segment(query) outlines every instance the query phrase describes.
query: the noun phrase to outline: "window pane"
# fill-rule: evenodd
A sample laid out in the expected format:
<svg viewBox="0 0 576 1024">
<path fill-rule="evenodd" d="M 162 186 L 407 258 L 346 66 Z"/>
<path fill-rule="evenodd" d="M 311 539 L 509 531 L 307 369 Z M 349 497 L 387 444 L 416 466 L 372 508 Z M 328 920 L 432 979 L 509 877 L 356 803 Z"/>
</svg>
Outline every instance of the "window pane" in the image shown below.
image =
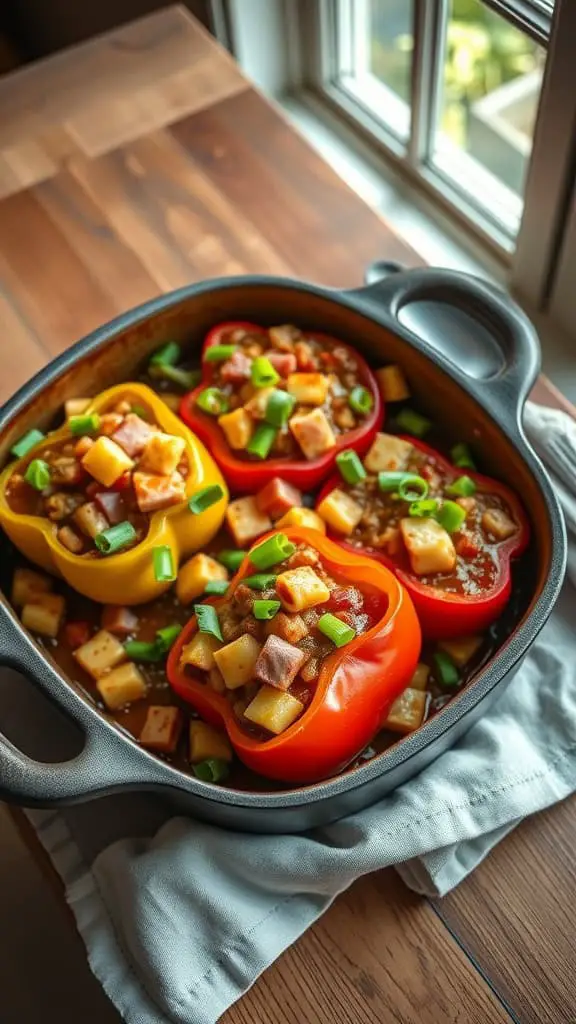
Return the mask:
<svg viewBox="0 0 576 1024">
<path fill-rule="evenodd" d="M 367 26 L 370 41 L 369 52 L 369 69 L 373 75 L 406 103 L 410 102 L 411 59 L 413 44 L 412 28 L 413 6 L 412 0 L 371 0 L 369 7 L 369 18 Z"/>
</svg>

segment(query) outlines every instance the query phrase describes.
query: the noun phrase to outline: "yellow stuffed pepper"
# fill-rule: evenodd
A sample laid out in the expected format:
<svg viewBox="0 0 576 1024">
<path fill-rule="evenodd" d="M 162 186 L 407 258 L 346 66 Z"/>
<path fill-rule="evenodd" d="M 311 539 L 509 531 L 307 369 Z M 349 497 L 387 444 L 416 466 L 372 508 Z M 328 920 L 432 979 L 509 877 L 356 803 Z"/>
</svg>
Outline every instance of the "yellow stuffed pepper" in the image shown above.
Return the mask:
<svg viewBox="0 0 576 1024">
<path fill-rule="evenodd" d="M 125 383 L 109 389 L 90 399 L 76 399 L 66 403 L 66 425 L 46 436 L 32 429 L 11 448 L 18 460 L 8 465 L 0 477 L 0 525 L 23 554 L 41 567 L 64 578 L 75 590 L 100 603 L 137 604 L 152 600 L 168 588 L 176 575 L 180 560 L 205 546 L 221 527 L 229 496 L 224 479 L 204 446 L 149 387 L 136 383 Z"/>
</svg>

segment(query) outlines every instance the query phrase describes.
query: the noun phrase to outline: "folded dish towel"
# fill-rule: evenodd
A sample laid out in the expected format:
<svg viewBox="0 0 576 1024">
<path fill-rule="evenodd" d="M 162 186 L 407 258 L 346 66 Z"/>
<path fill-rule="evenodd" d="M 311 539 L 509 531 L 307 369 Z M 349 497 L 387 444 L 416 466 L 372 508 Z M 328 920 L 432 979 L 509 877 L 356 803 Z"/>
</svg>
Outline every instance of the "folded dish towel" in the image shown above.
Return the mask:
<svg viewBox="0 0 576 1024">
<path fill-rule="evenodd" d="M 358 875 L 394 864 L 408 886 L 424 894 L 441 895 L 459 883 L 522 818 L 567 796 L 576 788 L 576 685 L 573 672 L 576 648 L 573 626 L 576 570 L 576 425 L 564 413 L 527 405 L 525 429 L 554 476 L 566 515 L 570 540 L 570 571 L 557 608 L 520 670 L 495 707 L 451 750 L 418 776 L 373 807 L 333 825 L 299 836 L 259 836 L 234 834 L 184 818 L 168 818 L 169 810 L 152 797 L 128 794 L 60 812 L 30 812 L 30 817 L 66 886 L 68 898 L 85 941 L 93 970 L 129 1024 L 212 1024 Z"/>
</svg>

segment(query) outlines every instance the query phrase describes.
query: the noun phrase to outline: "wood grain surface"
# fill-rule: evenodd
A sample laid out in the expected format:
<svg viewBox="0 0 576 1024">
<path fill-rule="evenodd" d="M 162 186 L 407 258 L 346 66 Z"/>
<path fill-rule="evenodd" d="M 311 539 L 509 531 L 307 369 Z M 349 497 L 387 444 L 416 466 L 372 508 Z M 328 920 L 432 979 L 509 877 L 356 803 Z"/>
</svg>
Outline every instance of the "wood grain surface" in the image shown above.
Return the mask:
<svg viewBox="0 0 576 1024">
<path fill-rule="evenodd" d="M 0 81 L 0 256 L 1 400 L 6 398 L 37 369 L 88 331 L 152 295 L 204 277 L 247 272 L 269 272 L 311 279 L 341 288 L 359 285 L 365 264 L 378 256 L 414 265 L 422 261 L 333 172 L 272 106 L 250 87 L 228 56 L 179 8 L 172 8 Z M 391 1021 L 401 1024 L 486 1024 L 509 1020 L 530 1024 L 575 1024 L 576 1010 L 572 908 L 576 894 L 574 802 L 570 801 L 521 825 L 451 896 L 432 903 L 407 892 L 392 869 L 358 882 L 256 984 L 249 994 L 223 1017 L 227 1024 L 340 1024 Z M 65 1000 L 53 998 L 59 1024 L 80 1020 L 104 1024 L 119 1019 L 86 971 L 82 944 L 71 928 L 60 968 Z M 18 1004 L 17 970 L 37 961 L 37 940 L 22 927 L 8 954 L 0 952 L 0 989 L 12 997 L 13 1012 L 2 1020 L 44 1021 L 43 989 L 28 988 Z M 13 914 L 33 876 L 13 873 L 12 861 L 0 860 L 0 917 Z M 28 849 L 58 893 L 60 884 L 18 812 L 19 833 L 14 850 Z M 541 378 L 534 397 L 555 405 L 564 400 Z M 48 900 L 45 946 L 51 946 L 51 928 L 61 927 Z M 1 893 L 6 874 L 11 878 L 10 893 Z M 83 984 L 69 982 L 76 970 Z M 35 875 L 34 893 L 43 889 Z"/>
</svg>

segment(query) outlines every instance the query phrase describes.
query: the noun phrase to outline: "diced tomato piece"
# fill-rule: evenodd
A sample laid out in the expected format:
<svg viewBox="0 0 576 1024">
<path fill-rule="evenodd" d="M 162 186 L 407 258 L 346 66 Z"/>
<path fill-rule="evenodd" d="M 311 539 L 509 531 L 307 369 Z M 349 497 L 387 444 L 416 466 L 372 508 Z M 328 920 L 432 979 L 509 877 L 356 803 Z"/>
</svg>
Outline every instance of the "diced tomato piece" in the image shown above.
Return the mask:
<svg viewBox="0 0 576 1024">
<path fill-rule="evenodd" d="M 105 605 L 101 619 L 101 627 L 116 636 L 125 637 L 135 632 L 139 624 L 139 618 L 128 608 L 123 606 L 111 605 Z"/>
<path fill-rule="evenodd" d="M 290 352 L 286 353 L 273 350 L 268 350 L 263 355 L 269 360 L 273 367 L 280 376 L 286 378 L 290 374 L 295 372 L 297 368 L 297 363 L 296 356 Z"/>
<path fill-rule="evenodd" d="M 302 371 L 312 371 L 317 369 L 318 364 L 311 347 L 307 342 L 299 341 L 294 344 L 294 354 L 296 358 L 298 369 Z"/>
<path fill-rule="evenodd" d="M 250 378 L 251 366 L 251 361 L 244 352 L 238 350 L 227 360 L 222 365 L 220 369 L 220 375 L 223 381 L 227 383 L 241 383 Z"/>
<path fill-rule="evenodd" d="M 65 643 L 72 649 L 76 650 L 88 641 L 93 633 L 89 623 L 85 621 L 70 621 L 64 626 L 63 633 Z"/>
<path fill-rule="evenodd" d="M 319 358 L 322 364 L 324 369 L 330 369 L 334 368 L 338 364 L 332 352 L 330 351 L 324 351 L 320 353 Z"/>
<path fill-rule="evenodd" d="M 116 482 L 112 485 L 111 490 L 120 492 L 126 490 L 131 486 L 132 480 L 132 476 L 131 471 L 127 471 L 121 475 Z"/>
<path fill-rule="evenodd" d="M 107 518 L 110 524 L 114 525 L 123 521 L 126 517 L 124 503 L 120 492 L 116 491 L 97 491 L 93 496 L 95 502 Z"/>
<path fill-rule="evenodd" d="M 476 557 L 480 551 L 480 545 L 474 537 L 466 533 L 462 533 L 460 537 L 457 538 L 454 545 L 457 555 L 463 558 L 470 559 Z"/>
<path fill-rule="evenodd" d="M 298 507 L 302 505 L 302 493 L 295 487 L 287 483 L 279 477 L 273 477 L 256 495 L 256 502 L 260 511 L 268 516 L 273 520 L 278 519 L 286 513 L 291 507 Z"/>
<path fill-rule="evenodd" d="M 363 608 L 364 602 L 364 598 L 361 592 L 356 588 L 352 586 L 336 586 L 332 591 L 326 605 L 331 611 L 343 611 L 360 612 Z"/>
</svg>

